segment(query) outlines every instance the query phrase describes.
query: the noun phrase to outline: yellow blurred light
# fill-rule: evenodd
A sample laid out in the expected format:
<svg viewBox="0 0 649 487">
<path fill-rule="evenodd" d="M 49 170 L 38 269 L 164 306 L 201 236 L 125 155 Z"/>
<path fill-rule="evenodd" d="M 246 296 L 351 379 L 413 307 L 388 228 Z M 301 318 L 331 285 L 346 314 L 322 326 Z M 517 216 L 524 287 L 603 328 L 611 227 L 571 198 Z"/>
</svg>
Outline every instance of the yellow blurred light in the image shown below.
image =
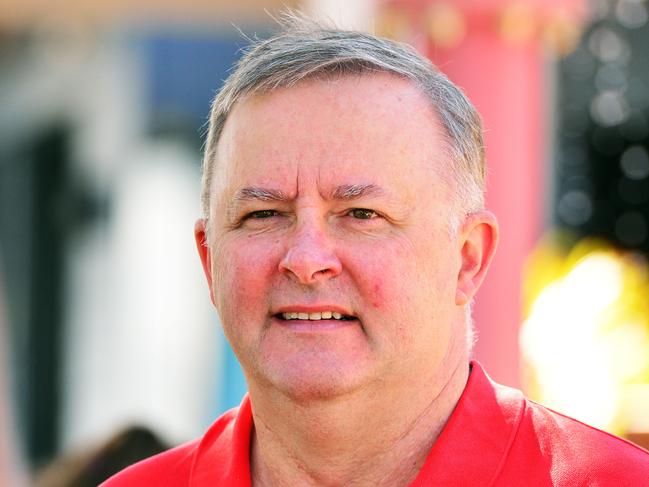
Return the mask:
<svg viewBox="0 0 649 487">
<path fill-rule="evenodd" d="M 613 371 L 618 379 L 625 381 L 634 381 L 640 378 L 646 370 L 648 363 L 647 351 L 649 350 L 649 331 L 646 326 L 640 323 L 623 323 L 616 327 L 606 334 L 606 338 L 608 345 L 607 349 L 612 355 L 610 360 Z"/>
<path fill-rule="evenodd" d="M 555 247 L 546 241 L 532 258 L 528 266 L 528 315 L 522 327 L 520 337 L 522 356 L 528 368 L 528 383 L 530 396 L 551 407 L 595 426 L 622 434 L 634 419 L 624 412 L 630 409 L 625 405 L 627 388 L 649 382 L 649 308 L 646 297 L 649 281 L 647 267 L 629 255 L 623 255 L 593 240 L 579 243 L 559 264 Z M 534 269 L 544 269 L 538 276 L 543 284 L 535 283 Z M 543 264 L 546 260 L 553 270 L 553 276 L 549 275 Z M 649 410 L 649 394 L 644 407 Z"/>
<path fill-rule="evenodd" d="M 523 43 L 529 41 L 535 37 L 537 30 L 537 21 L 538 15 L 532 6 L 525 2 L 513 2 L 505 7 L 502 11 L 500 16 L 499 23 L 500 32 L 502 36 L 506 41 L 517 44 Z"/>
<path fill-rule="evenodd" d="M 584 322 L 591 321 L 596 321 L 599 316 L 620 297 L 623 285 L 623 270 L 620 262 L 610 254 L 604 253 L 594 253 L 583 258 L 562 281 L 562 287 L 567 299 L 574 303 L 571 307 L 586 315 Z"/>
<path fill-rule="evenodd" d="M 435 45 L 446 48 L 456 47 L 463 40 L 466 34 L 466 23 L 461 11 L 450 2 L 439 2 L 431 5 L 427 12 L 428 18 L 428 26 L 430 39 Z"/>
<path fill-rule="evenodd" d="M 623 409 L 621 412 L 623 417 L 628 418 L 626 430 L 635 433 L 645 433 L 649 431 L 649 415 L 647 413 L 649 402 L 649 384 L 632 384 L 624 391 L 623 400 Z"/>
<path fill-rule="evenodd" d="M 578 45 L 581 38 L 582 30 L 581 22 L 567 15 L 563 15 L 558 13 L 549 18 L 543 27 L 542 36 L 543 41 L 556 53 L 561 56 L 566 56 L 572 52 Z"/>
<path fill-rule="evenodd" d="M 412 34 L 412 28 L 409 20 L 406 14 L 399 9 L 394 8 L 384 7 L 378 14 L 375 28 L 375 32 L 379 35 L 393 39 L 400 40 L 407 40 Z"/>
</svg>

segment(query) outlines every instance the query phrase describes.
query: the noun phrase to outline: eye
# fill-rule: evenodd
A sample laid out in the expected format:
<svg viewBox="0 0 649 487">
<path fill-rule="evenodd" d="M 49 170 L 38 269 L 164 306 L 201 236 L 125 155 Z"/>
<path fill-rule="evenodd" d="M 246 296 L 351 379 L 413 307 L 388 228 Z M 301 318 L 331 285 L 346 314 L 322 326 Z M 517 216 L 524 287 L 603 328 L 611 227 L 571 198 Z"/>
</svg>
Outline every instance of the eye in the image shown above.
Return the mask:
<svg viewBox="0 0 649 487">
<path fill-rule="evenodd" d="M 244 219 L 265 219 L 273 217 L 278 215 L 279 213 L 278 211 L 274 210 L 257 210 L 259 211 L 254 211 L 249 213 L 245 215 Z"/>
<path fill-rule="evenodd" d="M 378 215 L 375 211 L 368 209 L 360 208 L 356 208 L 349 211 L 348 214 L 354 218 L 358 219 L 367 220 L 372 219 L 378 217 Z"/>
</svg>

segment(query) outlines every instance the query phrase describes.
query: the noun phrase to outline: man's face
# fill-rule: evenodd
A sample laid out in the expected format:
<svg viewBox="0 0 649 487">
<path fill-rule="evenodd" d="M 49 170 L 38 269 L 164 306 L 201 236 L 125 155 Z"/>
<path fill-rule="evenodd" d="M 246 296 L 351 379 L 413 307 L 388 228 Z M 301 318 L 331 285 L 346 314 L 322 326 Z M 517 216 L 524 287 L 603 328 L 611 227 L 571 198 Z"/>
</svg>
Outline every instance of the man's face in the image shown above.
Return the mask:
<svg viewBox="0 0 649 487">
<path fill-rule="evenodd" d="M 456 300 L 462 243 L 448 227 L 454 210 L 451 177 L 443 131 L 428 101 L 414 84 L 384 73 L 322 81 L 312 80 L 240 101 L 228 119 L 219 143 L 211 200 L 210 262 L 205 259 L 211 278 L 213 297 L 227 336 L 252 387 L 270 387 L 298 398 L 323 398 L 388 384 L 396 387 L 427 380 L 440 388 L 465 350 L 464 308 Z"/>
</svg>

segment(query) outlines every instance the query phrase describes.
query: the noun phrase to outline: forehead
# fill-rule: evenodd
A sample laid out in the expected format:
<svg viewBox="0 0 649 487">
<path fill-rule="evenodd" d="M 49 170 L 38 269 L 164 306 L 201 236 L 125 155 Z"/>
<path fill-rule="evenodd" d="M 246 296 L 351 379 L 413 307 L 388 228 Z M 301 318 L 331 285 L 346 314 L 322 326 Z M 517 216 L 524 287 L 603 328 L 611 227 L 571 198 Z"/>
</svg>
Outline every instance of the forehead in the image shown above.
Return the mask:
<svg viewBox="0 0 649 487">
<path fill-rule="evenodd" d="M 431 172 L 427 178 L 446 179 L 448 152 L 443 130 L 431 103 L 414 83 L 386 72 L 324 80 L 316 79 L 303 81 L 294 86 L 250 96 L 237 103 L 226 123 L 217 148 L 217 179 L 224 183 L 250 183 L 249 179 L 294 180 L 300 172 L 316 171 L 323 182 L 344 175 L 371 174 L 374 179 L 393 180 L 397 176 L 421 179 L 423 171 Z"/>
</svg>

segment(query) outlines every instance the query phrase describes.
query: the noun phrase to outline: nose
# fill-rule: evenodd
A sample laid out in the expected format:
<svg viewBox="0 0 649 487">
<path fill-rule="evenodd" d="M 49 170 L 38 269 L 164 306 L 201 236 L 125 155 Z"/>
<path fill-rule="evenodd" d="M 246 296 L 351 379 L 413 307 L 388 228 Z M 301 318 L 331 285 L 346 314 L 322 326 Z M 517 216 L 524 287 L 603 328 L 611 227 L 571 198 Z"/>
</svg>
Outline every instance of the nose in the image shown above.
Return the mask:
<svg viewBox="0 0 649 487">
<path fill-rule="evenodd" d="M 309 285 L 335 277 L 341 273 L 342 265 L 335 252 L 331 240 L 324 231 L 314 224 L 302 223 L 290 239 L 288 248 L 285 255 L 279 264 L 279 271 L 300 283 Z"/>
</svg>

